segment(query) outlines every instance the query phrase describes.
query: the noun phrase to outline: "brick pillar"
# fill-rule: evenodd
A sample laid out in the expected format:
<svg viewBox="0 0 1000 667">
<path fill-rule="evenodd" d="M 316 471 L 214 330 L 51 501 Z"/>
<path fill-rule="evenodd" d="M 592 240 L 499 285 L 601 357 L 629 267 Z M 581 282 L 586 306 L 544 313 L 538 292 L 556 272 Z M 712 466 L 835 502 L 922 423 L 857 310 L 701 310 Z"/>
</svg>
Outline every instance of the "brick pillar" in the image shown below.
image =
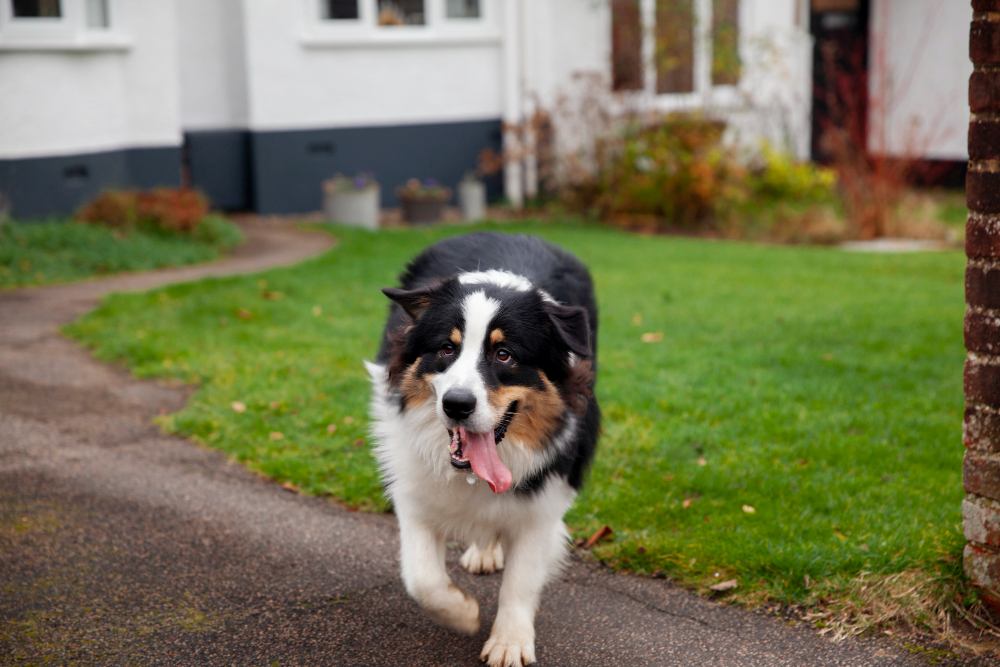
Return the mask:
<svg viewBox="0 0 1000 667">
<path fill-rule="evenodd" d="M 964 535 L 968 541 L 964 554 L 965 572 L 991 606 L 1000 612 L 1000 0 L 972 0 L 974 14 L 970 35 L 970 54 L 974 67 L 969 89 L 969 101 L 972 113 L 968 141 L 970 160 L 966 186 L 969 211 L 967 226 L 966 312 L 964 326 L 965 342 L 968 353 L 964 370 L 964 387 L 966 402 L 963 436 L 966 451 L 963 468 L 963 485 L 968 495 L 962 506 Z"/>
</svg>

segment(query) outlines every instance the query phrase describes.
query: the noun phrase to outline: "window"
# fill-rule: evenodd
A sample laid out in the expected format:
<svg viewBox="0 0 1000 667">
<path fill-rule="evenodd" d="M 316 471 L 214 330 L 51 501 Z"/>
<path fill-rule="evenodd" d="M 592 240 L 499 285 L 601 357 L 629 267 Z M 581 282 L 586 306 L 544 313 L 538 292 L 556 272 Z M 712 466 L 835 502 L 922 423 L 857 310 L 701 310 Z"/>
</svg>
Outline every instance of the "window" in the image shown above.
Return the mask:
<svg viewBox="0 0 1000 667">
<path fill-rule="evenodd" d="M 446 18 L 480 18 L 480 5 L 479 0 L 447 0 L 446 11 Z"/>
<path fill-rule="evenodd" d="M 738 84 L 741 73 L 739 22 L 740 0 L 611 0 L 612 20 L 612 66 L 613 88 L 620 91 L 636 91 L 649 90 L 659 95 L 677 95 L 708 94 L 714 86 L 732 86 Z M 678 99 L 663 101 L 669 106 L 689 104 L 690 100 Z"/>
<path fill-rule="evenodd" d="M 62 50 L 119 50 L 129 48 L 129 40 L 121 31 L 121 25 L 117 18 L 120 7 L 126 0 L 0 0 L 0 51 L 15 51 L 27 49 Z"/>
<path fill-rule="evenodd" d="M 12 16 L 15 18 L 60 18 L 62 15 L 60 0 L 12 0 Z"/>
<path fill-rule="evenodd" d="M 656 81 L 656 92 L 661 94 L 668 93 L 688 93 L 694 91 L 694 28 L 695 22 L 693 0 L 657 0 L 656 7 L 655 53 Z"/>
<path fill-rule="evenodd" d="M 322 18 L 326 20 L 355 20 L 359 18 L 359 0 L 323 0 L 321 7 L 322 9 Z"/>
<path fill-rule="evenodd" d="M 738 0 L 713 0 L 712 29 L 712 85 L 734 85 L 738 83 L 741 67 L 741 63 L 738 50 Z"/>
<path fill-rule="evenodd" d="M 643 90 L 642 38 L 642 20 L 639 0 L 612 0 L 612 73 L 614 90 Z"/>
<path fill-rule="evenodd" d="M 378 0 L 378 26 L 425 25 L 424 0 Z"/>
</svg>

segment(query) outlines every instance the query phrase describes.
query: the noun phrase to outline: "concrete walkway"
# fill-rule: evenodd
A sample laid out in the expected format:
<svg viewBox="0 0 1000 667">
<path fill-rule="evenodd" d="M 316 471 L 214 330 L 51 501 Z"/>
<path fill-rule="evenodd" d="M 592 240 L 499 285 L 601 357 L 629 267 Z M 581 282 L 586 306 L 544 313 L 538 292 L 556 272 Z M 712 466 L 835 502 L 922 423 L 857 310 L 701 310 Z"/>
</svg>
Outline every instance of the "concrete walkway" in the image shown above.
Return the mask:
<svg viewBox="0 0 1000 667">
<path fill-rule="evenodd" d="M 176 665 L 475 665 L 495 612 L 499 576 L 471 577 L 456 567 L 457 551 L 450 553 L 455 581 L 480 599 L 484 622 L 477 638 L 458 637 L 435 626 L 408 599 L 398 579 L 395 518 L 351 513 L 326 500 L 297 495 L 254 475 L 217 452 L 159 432 L 151 418 L 181 409 L 190 389 L 134 379 L 122 369 L 93 361 L 89 354 L 57 333 L 57 328 L 94 307 L 100 294 L 296 262 L 330 246 L 329 237 L 261 223 L 248 228 L 250 242 L 231 258 L 214 264 L 61 286 L 0 293 L 0 664 Z M 614 575 L 574 559 L 563 577 L 547 589 L 537 623 L 540 665 L 925 665 L 921 657 L 886 640 L 870 639 L 834 643 L 775 618 L 723 606 L 692 595 L 664 581 Z"/>
</svg>

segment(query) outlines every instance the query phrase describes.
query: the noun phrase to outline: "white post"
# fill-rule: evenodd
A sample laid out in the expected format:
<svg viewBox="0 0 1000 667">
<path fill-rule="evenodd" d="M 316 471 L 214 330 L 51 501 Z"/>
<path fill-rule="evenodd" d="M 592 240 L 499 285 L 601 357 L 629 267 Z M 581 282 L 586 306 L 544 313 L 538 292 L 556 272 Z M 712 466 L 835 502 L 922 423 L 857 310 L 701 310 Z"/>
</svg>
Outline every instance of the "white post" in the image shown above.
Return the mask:
<svg viewBox="0 0 1000 667">
<path fill-rule="evenodd" d="M 505 127 L 503 140 L 505 152 L 510 156 L 518 156 L 521 151 L 521 147 L 519 127 L 522 121 L 522 101 L 520 55 L 520 29 L 519 12 L 521 0 L 505 0 L 503 4 L 504 9 L 503 62 L 504 107 L 503 120 Z M 524 196 L 522 163 L 519 159 L 506 159 L 504 165 L 504 182 L 505 194 L 511 205 L 519 210 L 523 206 Z"/>
<path fill-rule="evenodd" d="M 525 195 L 529 200 L 538 196 L 538 177 L 537 138 L 533 121 L 536 108 L 536 102 L 530 93 L 537 93 L 533 73 L 536 65 L 535 52 L 536 28 L 538 24 L 536 12 L 537 1 L 519 0 L 520 4 L 519 10 L 521 15 L 521 64 L 523 89 L 522 94 L 522 107 L 525 124 L 522 138 L 524 149 L 524 173 Z"/>
</svg>

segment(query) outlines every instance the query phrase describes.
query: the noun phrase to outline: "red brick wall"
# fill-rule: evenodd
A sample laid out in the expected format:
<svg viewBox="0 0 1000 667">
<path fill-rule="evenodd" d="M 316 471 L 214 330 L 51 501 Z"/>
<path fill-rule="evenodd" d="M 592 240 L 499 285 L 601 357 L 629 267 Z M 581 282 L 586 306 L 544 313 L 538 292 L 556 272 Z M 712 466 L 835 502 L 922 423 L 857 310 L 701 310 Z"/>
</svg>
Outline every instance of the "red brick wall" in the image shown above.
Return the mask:
<svg viewBox="0 0 1000 667">
<path fill-rule="evenodd" d="M 964 533 L 967 540 L 964 563 L 966 573 L 991 605 L 1000 612 L 1000 0 L 972 0 L 974 14 L 970 35 L 970 55 L 975 68 L 969 84 L 969 101 L 972 114 L 969 131 L 970 161 L 966 187 L 970 212 L 967 224 L 966 245 L 967 252 L 965 342 L 968 353 L 964 373 L 966 407 L 962 438 L 967 448 L 963 468 L 963 482 L 967 497 L 962 507 Z"/>
</svg>

